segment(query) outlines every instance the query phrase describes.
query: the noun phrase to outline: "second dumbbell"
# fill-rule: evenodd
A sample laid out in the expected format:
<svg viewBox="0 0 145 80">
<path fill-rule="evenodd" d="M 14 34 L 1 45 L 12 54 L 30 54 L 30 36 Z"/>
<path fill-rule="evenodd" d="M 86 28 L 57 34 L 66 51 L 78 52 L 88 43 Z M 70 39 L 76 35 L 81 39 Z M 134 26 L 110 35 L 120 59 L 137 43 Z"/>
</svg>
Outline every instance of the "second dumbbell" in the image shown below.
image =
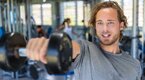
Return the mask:
<svg viewBox="0 0 145 80">
<path fill-rule="evenodd" d="M 65 33 L 53 33 L 50 38 L 48 47 L 47 56 L 46 55 L 47 60 L 47 64 L 45 64 L 46 69 L 49 74 L 62 74 L 66 73 L 69 68 L 71 64 L 72 56 L 72 46 L 70 37 Z M 0 49 L 0 68 L 7 71 L 15 71 L 21 68 L 28 59 L 27 58 L 25 54 L 26 40 L 23 35 L 22 35 L 18 33 L 7 33 L 1 42 Z"/>
</svg>

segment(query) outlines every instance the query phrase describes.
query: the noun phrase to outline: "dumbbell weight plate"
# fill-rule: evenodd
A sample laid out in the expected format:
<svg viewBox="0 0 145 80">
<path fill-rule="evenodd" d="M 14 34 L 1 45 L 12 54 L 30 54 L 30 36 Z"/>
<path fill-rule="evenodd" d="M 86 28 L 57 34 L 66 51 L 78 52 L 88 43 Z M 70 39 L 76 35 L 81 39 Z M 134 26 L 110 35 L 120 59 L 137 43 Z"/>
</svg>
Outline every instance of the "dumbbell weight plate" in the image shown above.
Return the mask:
<svg viewBox="0 0 145 80">
<path fill-rule="evenodd" d="M 47 55 L 50 55 L 48 56 L 47 57 L 47 64 L 45 66 L 47 70 L 48 73 L 53 74 L 62 74 L 66 73 L 71 65 L 72 59 L 72 47 L 71 38 L 65 33 L 60 32 L 62 33 L 57 32 L 59 33 L 54 33 L 50 36 L 50 40 L 48 46 L 48 51 Z"/>
<path fill-rule="evenodd" d="M 6 33 L 4 39 L 5 37 L 3 45 L 0 46 L 1 47 L 3 47 L 3 51 L 0 51 L 4 53 L 0 53 L 0 55 L 1 55 L 5 58 L 2 60 L 0 60 L 0 66 L 3 70 L 8 71 L 15 71 L 21 68 L 24 64 L 27 59 L 28 58 L 19 56 L 18 49 L 18 48 L 22 47 L 26 47 L 26 40 L 23 35 L 22 35 L 18 33 Z"/>
</svg>

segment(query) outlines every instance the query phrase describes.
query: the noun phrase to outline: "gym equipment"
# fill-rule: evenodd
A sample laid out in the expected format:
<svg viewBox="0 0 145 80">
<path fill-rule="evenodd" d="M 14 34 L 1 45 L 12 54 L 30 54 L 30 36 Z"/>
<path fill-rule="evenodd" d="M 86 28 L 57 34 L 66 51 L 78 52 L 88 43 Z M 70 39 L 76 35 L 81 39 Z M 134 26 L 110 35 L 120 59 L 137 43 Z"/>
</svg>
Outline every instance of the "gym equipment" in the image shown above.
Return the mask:
<svg viewBox="0 0 145 80">
<path fill-rule="evenodd" d="M 6 71 L 15 71 L 21 68 L 24 64 L 27 59 L 28 58 L 24 57 L 19 56 L 18 51 L 17 51 L 19 47 L 25 47 L 26 45 L 26 41 L 24 37 L 23 36 L 23 35 L 16 33 L 6 33 L 2 39 L 1 37 L 0 48 L 0 68 L 1 68 Z"/>
<path fill-rule="evenodd" d="M 4 36 L 5 32 L 4 28 L 1 26 L 0 27 L 0 39 Z"/>
<path fill-rule="evenodd" d="M 52 33 L 52 35 L 50 37 L 48 48 L 47 54 L 46 59 L 47 57 L 47 64 L 45 64 L 46 69 L 49 74 L 64 74 L 68 71 L 70 64 L 71 66 L 72 58 L 72 46 L 71 39 L 66 33 L 62 33 L 58 32 L 56 33 Z M 18 33 L 7 33 L 3 38 L 3 39 L 0 43 L 1 43 L 0 48 L 0 68 L 1 68 L 6 71 L 16 71 L 23 67 L 24 63 L 28 60 L 25 54 L 24 54 L 25 52 L 26 42 L 27 44 L 26 40 L 23 35 L 22 35 Z"/>
<path fill-rule="evenodd" d="M 36 80 L 40 80 L 40 76 L 44 73 L 44 71 L 39 65 L 35 63 L 36 64 L 33 64 L 29 65 L 29 73 L 32 79 Z M 44 75 L 43 76 L 44 78 Z"/>
<path fill-rule="evenodd" d="M 48 72 L 53 74 L 54 73 L 60 73 L 58 72 L 64 73 L 66 72 L 71 64 L 72 60 L 72 47 L 71 38 L 65 33 L 61 33 L 57 32 L 59 33 L 53 33 L 50 37 L 48 48 L 48 53 L 47 60 L 48 62 L 45 66 Z"/>
</svg>

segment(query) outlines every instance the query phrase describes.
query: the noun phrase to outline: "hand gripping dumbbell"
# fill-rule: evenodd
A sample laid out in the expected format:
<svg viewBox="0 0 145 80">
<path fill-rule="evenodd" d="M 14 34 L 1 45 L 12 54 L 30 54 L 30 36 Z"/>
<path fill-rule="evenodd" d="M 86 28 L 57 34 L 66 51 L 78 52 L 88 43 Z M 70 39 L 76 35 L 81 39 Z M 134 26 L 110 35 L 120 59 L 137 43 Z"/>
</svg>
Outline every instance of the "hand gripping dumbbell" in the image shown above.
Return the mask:
<svg viewBox="0 0 145 80">
<path fill-rule="evenodd" d="M 49 39 L 48 49 L 46 54 L 47 54 L 46 58 L 47 60 L 47 64 L 44 64 L 48 73 L 51 74 L 62 74 L 66 73 L 71 65 L 72 59 L 72 47 L 71 38 L 65 33 L 55 32 L 57 33 L 52 33 Z M 6 71 L 16 71 L 20 69 L 28 59 L 24 53 L 25 53 L 25 48 L 27 43 L 26 40 L 23 35 L 22 35 L 18 33 L 6 33 L 2 39 L 1 38 L 0 47 L 0 68 Z"/>
</svg>

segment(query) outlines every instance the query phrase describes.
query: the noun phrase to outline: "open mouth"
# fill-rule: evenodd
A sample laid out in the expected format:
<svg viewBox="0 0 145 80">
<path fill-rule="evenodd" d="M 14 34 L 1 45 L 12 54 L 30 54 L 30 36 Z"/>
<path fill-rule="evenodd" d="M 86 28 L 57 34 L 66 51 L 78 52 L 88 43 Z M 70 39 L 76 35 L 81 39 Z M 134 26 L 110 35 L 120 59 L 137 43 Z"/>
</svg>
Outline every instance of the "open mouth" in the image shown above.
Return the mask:
<svg viewBox="0 0 145 80">
<path fill-rule="evenodd" d="M 106 34 L 102 34 L 102 37 L 104 38 L 108 38 L 112 35 L 107 33 Z"/>
</svg>

